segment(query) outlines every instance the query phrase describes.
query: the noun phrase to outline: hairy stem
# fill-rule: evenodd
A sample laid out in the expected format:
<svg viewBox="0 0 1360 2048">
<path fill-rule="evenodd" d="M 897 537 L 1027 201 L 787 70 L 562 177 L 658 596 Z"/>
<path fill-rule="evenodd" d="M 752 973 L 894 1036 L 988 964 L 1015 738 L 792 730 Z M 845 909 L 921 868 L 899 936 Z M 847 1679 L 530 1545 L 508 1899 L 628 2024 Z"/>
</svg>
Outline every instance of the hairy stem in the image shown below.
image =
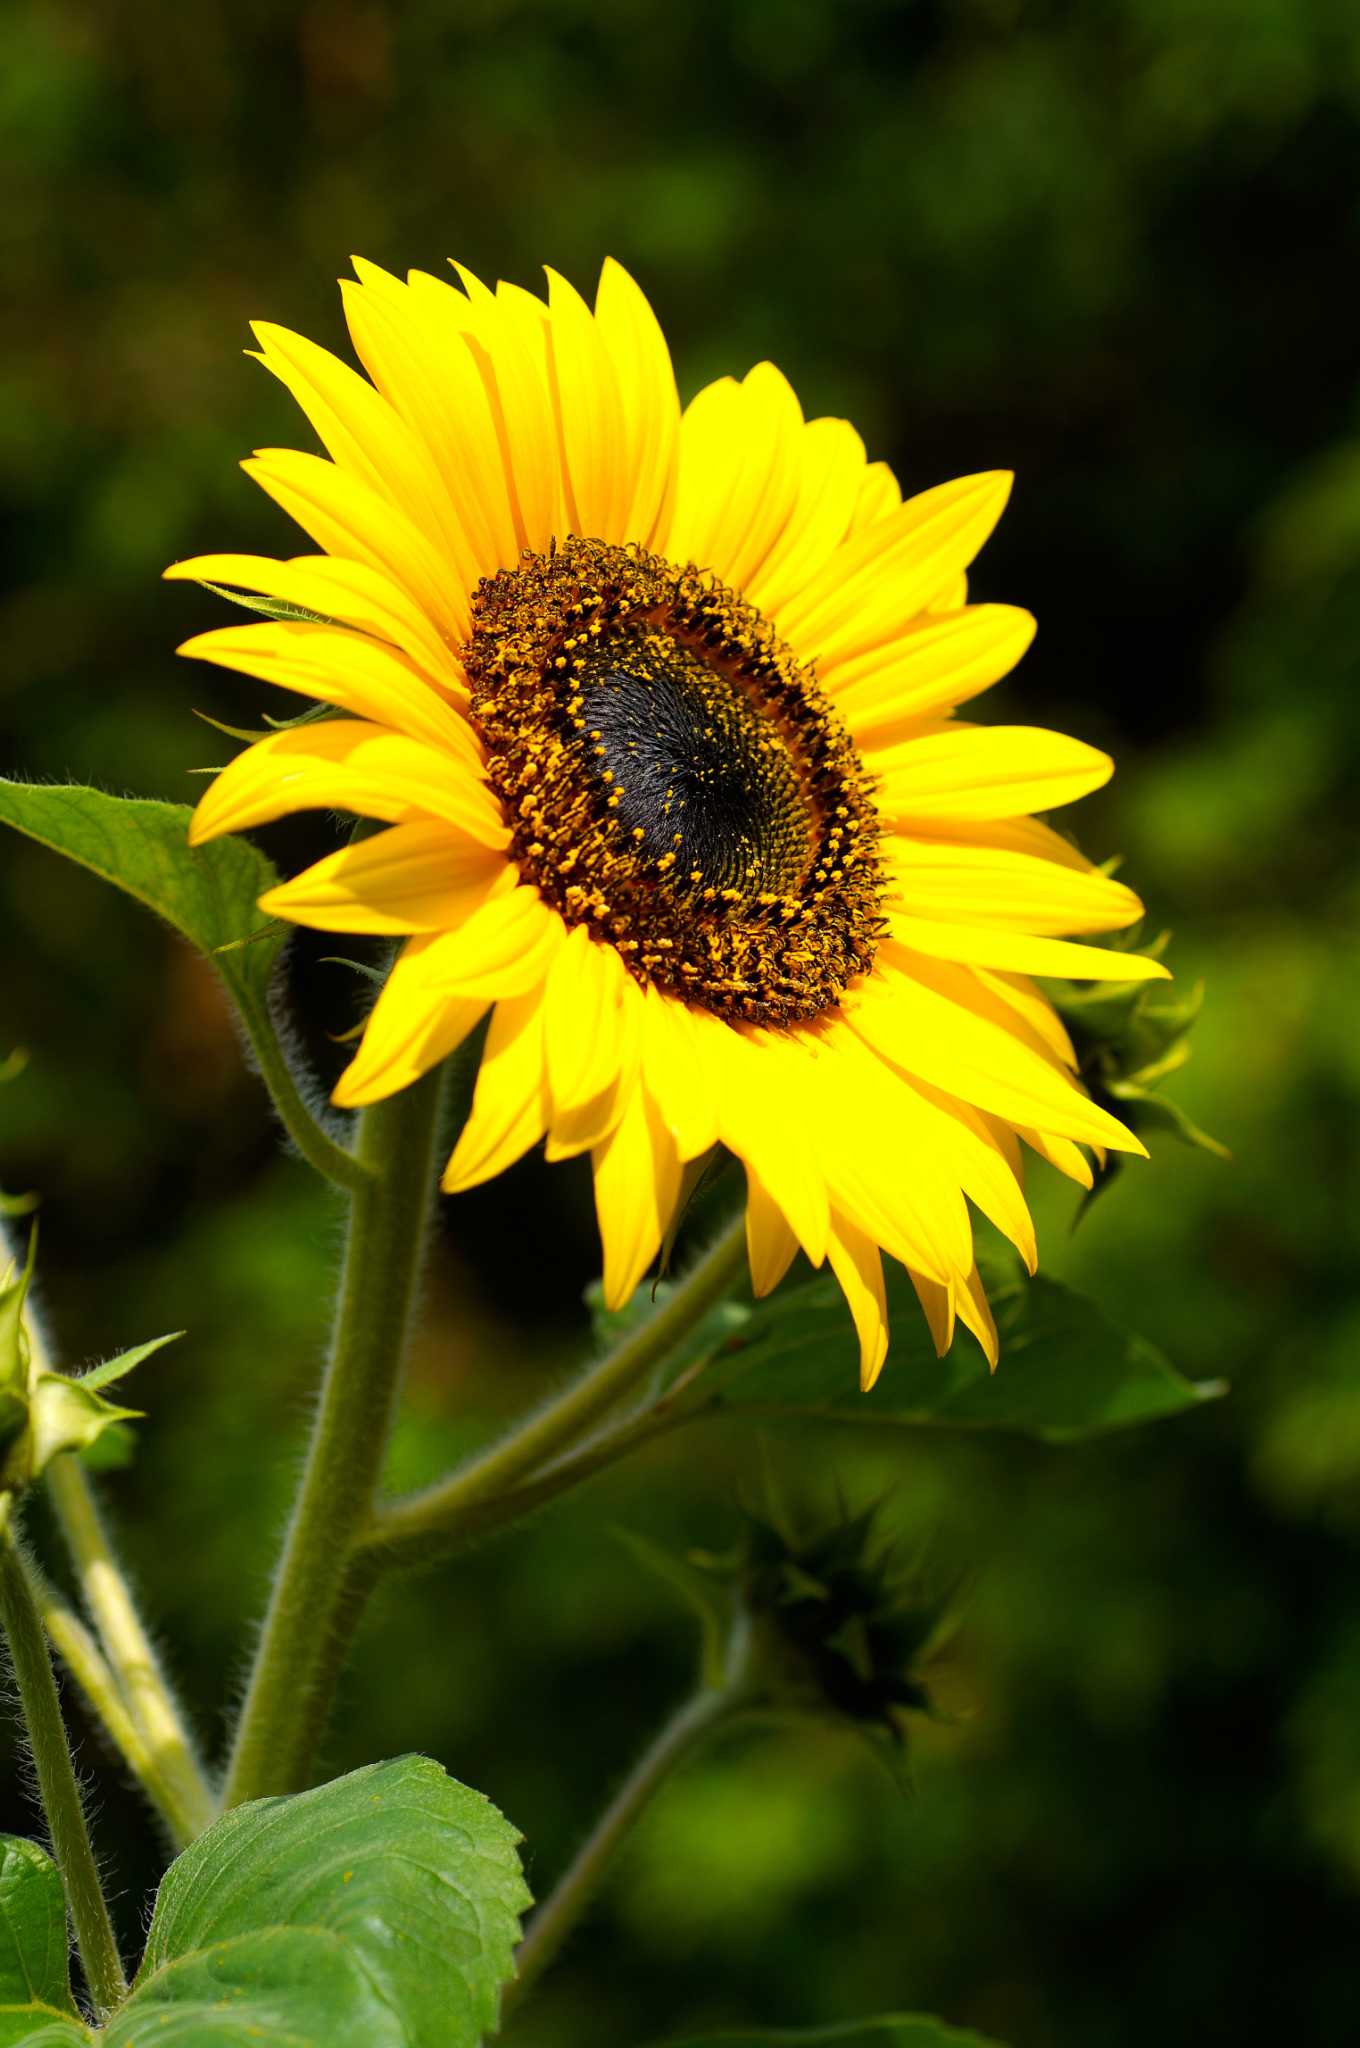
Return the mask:
<svg viewBox="0 0 1360 2048">
<path fill-rule="evenodd" d="M 246 1003 L 238 992 L 238 1004 L 257 1067 L 283 1125 L 300 1155 L 321 1175 L 353 1195 L 371 1184 L 373 1176 L 369 1163 L 334 1140 L 312 1112 L 302 1094 L 283 1045 L 281 1036 L 262 1001 Z"/>
<path fill-rule="evenodd" d="M 364 1112 L 360 1120 L 357 1155 L 366 1179 L 353 1195 L 333 1338 L 305 1464 L 233 1747 L 224 1798 L 228 1808 L 260 1796 L 294 1790 L 304 1781 L 310 1757 L 302 1751 L 322 1722 L 335 1666 L 327 1645 L 338 1623 L 354 1541 L 369 1519 L 390 1431 L 434 1194 L 433 1149 L 440 1090 L 439 1072 Z"/>
<path fill-rule="evenodd" d="M 91 1632 L 48 1583 L 32 1558 L 22 1558 L 42 1623 L 57 1658 L 76 1682 L 103 1729 L 165 1823 L 177 1849 L 185 1848 L 205 1824 L 196 1804 L 192 1812 L 185 1808 L 179 1784 L 167 1779 L 161 1763 L 129 1711 L 116 1676 Z"/>
<path fill-rule="evenodd" d="M 531 1917 L 524 1940 L 516 1954 L 516 1976 L 504 1991 L 503 2014 L 510 2012 L 550 1964 L 587 1907 L 611 1861 L 664 1780 L 721 1727 L 738 1718 L 746 1710 L 746 1699 L 739 1684 L 727 1684 L 698 1691 L 665 1723 L 605 1809 L 561 1879 Z"/>
<path fill-rule="evenodd" d="M 726 1294 L 742 1267 L 745 1251 L 744 1217 L 738 1216 L 649 1318 L 584 1375 L 511 1431 L 497 1444 L 445 1480 L 423 1492 L 385 1505 L 377 1514 L 364 1544 L 402 1564 L 444 1554 L 474 1528 L 483 1509 L 499 1522 L 493 1506 L 527 1477 L 576 1446 L 589 1427 L 642 1381 Z M 607 1460 L 589 1459 L 580 1477 Z M 627 1424 L 621 1433 L 623 1449 L 632 1441 Z"/>
<path fill-rule="evenodd" d="M 117 1683 L 122 1700 L 151 1760 L 150 1778 L 128 1757 L 181 1844 L 193 1840 L 215 1818 L 216 1802 L 193 1739 L 113 1551 L 111 1541 L 88 1476 L 73 1453 L 54 1458 L 45 1475 L 49 1496 L 73 1560 L 82 1595 Z M 91 1692 L 91 1703 L 102 1713 L 101 1699 Z M 123 1748 L 117 1729 L 109 1722 L 112 1737 Z"/>
<path fill-rule="evenodd" d="M 96 1866 L 66 1736 L 53 1669 L 39 1614 L 12 1532 L 0 1528 L 0 1616 L 8 1641 L 42 1802 L 92 2002 L 101 2019 L 111 2012 L 126 1994 L 127 1987 Z"/>
</svg>

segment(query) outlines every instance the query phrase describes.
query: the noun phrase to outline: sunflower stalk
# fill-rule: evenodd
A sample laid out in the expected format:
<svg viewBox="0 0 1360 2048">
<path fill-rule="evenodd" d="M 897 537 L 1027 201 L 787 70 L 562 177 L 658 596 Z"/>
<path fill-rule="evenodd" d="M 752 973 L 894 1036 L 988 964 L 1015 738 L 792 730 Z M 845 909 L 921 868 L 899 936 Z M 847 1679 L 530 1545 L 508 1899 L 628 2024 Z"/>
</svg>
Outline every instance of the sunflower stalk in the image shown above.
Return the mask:
<svg viewBox="0 0 1360 2048">
<path fill-rule="evenodd" d="M 352 1194 L 332 1344 L 315 1415 L 312 1435 L 233 1745 L 224 1793 L 224 1806 L 299 1788 L 309 1769 L 308 1735 L 324 1723 L 325 1701 L 318 1698 L 339 1668 L 327 1647 L 340 1619 L 354 1545 L 371 1515 L 390 1432 L 409 1337 L 433 1205 L 435 1136 L 439 1119 L 442 1074 L 437 1069 L 413 1086 L 362 1113 L 356 1155 L 366 1177 Z"/>
<path fill-rule="evenodd" d="M 719 1733 L 758 1709 L 762 1702 L 746 1676 L 745 1635 L 740 1631 L 734 1635 L 721 1684 L 700 1686 L 664 1723 L 606 1807 L 562 1877 L 528 1921 L 524 1940 L 516 1953 L 516 1975 L 506 1987 L 502 2002 L 503 2018 L 519 2004 L 556 1957 L 591 1902 L 614 1859 L 665 1781 Z"/>
<path fill-rule="evenodd" d="M 354 1535 L 323 1638 L 318 1644 L 312 1685 L 295 1706 L 288 1740 L 293 1781 L 301 1783 L 325 1733 L 333 1695 L 369 1598 L 386 1571 L 430 1565 L 516 1523 L 647 1442 L 708 1413 L 708 1403 L 679 1407 L 672 1389 L 610 1427 L 590 1433 L 593 1424 L 660 1366 L 731 1286 L 744 1257 L 744 1225 L 738 1217 L 649 1319 L 582 1377 L 467 1466 L 428 1491 L 375 1507 Z"/>
<path fill-rule="evenodd" d="M 25 1564 L 11 1526 L 12 1503 L 7 1495 L 0 1502 L 0 1620 L 8 1644 L 39 1791 L 92 2002 L 101 2019 L 119 2004 L 127 1988 L 88 1832 L 81 1795 L 70 1754 L 48 1644 Z"/>
</svg>

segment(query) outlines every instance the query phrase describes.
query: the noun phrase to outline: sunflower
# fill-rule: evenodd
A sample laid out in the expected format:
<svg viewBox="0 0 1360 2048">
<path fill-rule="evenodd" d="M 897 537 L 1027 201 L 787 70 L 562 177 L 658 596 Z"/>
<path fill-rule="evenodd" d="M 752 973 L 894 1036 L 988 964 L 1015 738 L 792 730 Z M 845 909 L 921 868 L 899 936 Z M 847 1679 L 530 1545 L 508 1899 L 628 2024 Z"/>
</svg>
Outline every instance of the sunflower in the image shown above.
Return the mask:
<svg viewBox="0 0 1360 2048">
<path fill-rule="evenodd" d="M 1155 961 L 1071 941 L 1129 925 L 1140 902 L 1034 815 L 1097 788 L 1113 771 L 1109 757 L 1074 739 L 1024 726 L 976 726 L 955 714 L 1014 666 L 1034 634 L 1026 611 L 967 599 L 965 573 L 1007 502 L 1009 474 L 970 475 L 907 498 L 846 421 L 804 418 L 793 389 L 770 363 L 708 385 L 682 410 L 664 336 L 638 285 L 608 260 L 592 308 L 551 270 L 545 302 L 516 287 L 412 273 L 404 283 L 364 261 L 340 288 L 364 377 L 309 341 L 270 324 L 256 327 L 260 358 L 290 389 L 328 454 L 263 450 L 243 466 L 323 551 L 287 560 L 210 554 L 167 572 L 258 594 L 303 614 L 201 633 L 179 650 L 319 701 L 331 714 L 260 739 L 217 776 L 194 814 L 195 843 L 309 807 L 337 808 L 383 824 L 262 897 L 267 914 L 331 932 L 387 935 L 403 943 L 333 1100 L 367 1106 L 414 1082 L 491 1014 L 471 1115 L 443 1176 L 449 1192 L 486 1181 L 545 1138 L 550 1160 L 590 1152 L 609 1305 L 625 1302 L 655 1259 L 692 1164 L 722 1145 L 744 1166 L 750 1270 L 757 1295 L 774 1288 L 798 1250 L 836 1273 L 859 1334 L 864 1385 L 872 1385 L 888 1348 L 882 1252 L 907 1267 L 941 1353 L 961 1319 L 995 1364 L 997 1336 L 974 1259 L 971 1202 L 1035 1265 L 1034 1232 L 1022 1191 L 1022 1147 L 1089 1186 L 1088 1149 L 1144 1150 L 1079 1084 L 1065 1029 L 1031 975 L 1126 980 L 1165 974 Z"/>
</svg>

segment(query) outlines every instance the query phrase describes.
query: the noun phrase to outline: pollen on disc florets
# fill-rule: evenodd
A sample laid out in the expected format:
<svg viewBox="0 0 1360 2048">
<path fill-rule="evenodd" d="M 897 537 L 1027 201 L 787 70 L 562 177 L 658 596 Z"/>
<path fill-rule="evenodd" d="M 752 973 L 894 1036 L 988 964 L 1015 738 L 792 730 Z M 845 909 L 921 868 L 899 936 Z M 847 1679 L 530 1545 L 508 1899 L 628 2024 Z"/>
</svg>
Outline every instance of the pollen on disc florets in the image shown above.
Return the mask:
<svg viewBox="0 0 1360 2048">
<path fill-rule="evenodd" d="M 880 925 L 876 814 L 856 749 L 814 680 L 754 608 L 709 575 L 627 547 L 573 538 L 479 584 L 465 659 L 476 725 L 487 747 L 487 771 L 514 836 L 510 858 L 564 918 L 614 945 L 637 980 L 733 1021 L 788 1024 L 814 1017 L 838 1001 L 850 979 L 871 967 Z"/>
</svg>

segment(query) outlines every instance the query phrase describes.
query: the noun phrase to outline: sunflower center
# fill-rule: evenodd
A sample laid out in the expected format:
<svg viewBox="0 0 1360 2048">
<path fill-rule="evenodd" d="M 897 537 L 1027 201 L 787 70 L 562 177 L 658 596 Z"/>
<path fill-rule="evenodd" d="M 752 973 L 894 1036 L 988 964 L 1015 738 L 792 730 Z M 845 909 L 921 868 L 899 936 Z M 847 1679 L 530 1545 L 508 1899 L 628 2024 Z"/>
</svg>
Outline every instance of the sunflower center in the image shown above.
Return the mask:
<svg viewBox="0 0 1360 2048">
<path fill-rule="evenodd" d="M 636 978 L 734 1021 L 788 1024 L 815 1016 L 838 1001 L 849 980 L 872 965 L 879 923 L 875 812 L 856 750 L 811 676 L 753 608 L 709 576 L 624 547 L 570 538 L 546 557 L 533 555 L 478 586 L 465 660 L 491 779 L 514 835 L 512 859 L 570 924 L 582 923 L 617 949 Z"/>
</svg>

